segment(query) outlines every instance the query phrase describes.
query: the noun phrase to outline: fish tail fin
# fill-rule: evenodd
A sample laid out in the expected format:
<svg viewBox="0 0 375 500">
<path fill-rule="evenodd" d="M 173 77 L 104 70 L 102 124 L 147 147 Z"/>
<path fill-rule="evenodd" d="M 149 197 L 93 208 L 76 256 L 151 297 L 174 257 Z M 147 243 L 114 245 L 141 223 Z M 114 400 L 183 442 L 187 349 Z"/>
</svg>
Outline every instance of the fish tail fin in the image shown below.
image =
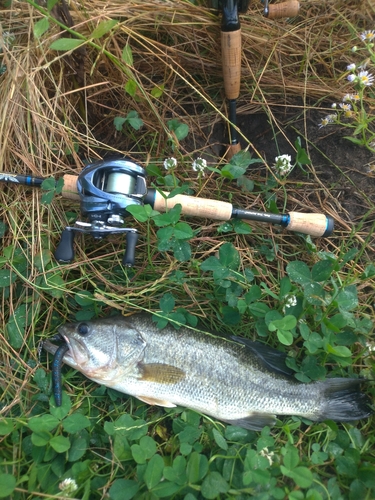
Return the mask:
<svg viewBox="0 0 375 500">
<path fill-rule="evenodd" d="M 371 416 L 374 412 L 370 405 L 371 403 L 370 398 L 364 393 L 360 391 L 360 385 L 368 381 L 361 379 L 353 379 L 333 378 L 322 381 L 325 401 L 320 416 L 320 420 L 328 419 L 341 422 L 348 422 L 365 418 Z"/>
</svg>

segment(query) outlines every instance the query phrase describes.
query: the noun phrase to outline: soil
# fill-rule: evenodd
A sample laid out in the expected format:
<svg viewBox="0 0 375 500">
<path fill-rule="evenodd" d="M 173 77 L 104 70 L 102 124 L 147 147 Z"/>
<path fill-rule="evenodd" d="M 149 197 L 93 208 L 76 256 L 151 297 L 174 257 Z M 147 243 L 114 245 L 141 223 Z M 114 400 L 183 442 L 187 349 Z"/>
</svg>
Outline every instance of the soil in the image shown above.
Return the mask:
<svg viewBox="0 0 375 500">
<path fill-rule="evenodd" d="M 237 117 L 237 124 L 241 131 L 251 142 L 254 148 L 266 160 L 269 165 L 273 165 L 275 157 L 281 154 L 290 154 L 293 160 L 295 155 L 294 145 L 297 137 L 301 138 L 302 147 L 306 149 L 312 165 L 305 170 L 311 172 L 306 178 L 306 174 L 296 167 L 290 175 L 288 181 L 313 182 L 316 186 L 325 190 L 325 197 L 327 202 L 342 220 L 350 225 L 362 222 L 370 231 L 375 220 L 375 154 L 363 147 L 356 145 L 343 137 L 351 134 L 349 129 L 334 124 L 319 128 L 321 118 L 325 116 L 324 112 L 312 109 L 307 111 L 307 115 L 302 115 L 300 111 L 296 113 L 296 107 L 286 108 L 284 113 L 274 112 L 275 123 L 271 126 L 268 116 L 264 114 L 254 114 Z M 224 125 L 218 125 L 215 130 L 214 137 L 221 138 L 225 135 Z"/>
</svg>

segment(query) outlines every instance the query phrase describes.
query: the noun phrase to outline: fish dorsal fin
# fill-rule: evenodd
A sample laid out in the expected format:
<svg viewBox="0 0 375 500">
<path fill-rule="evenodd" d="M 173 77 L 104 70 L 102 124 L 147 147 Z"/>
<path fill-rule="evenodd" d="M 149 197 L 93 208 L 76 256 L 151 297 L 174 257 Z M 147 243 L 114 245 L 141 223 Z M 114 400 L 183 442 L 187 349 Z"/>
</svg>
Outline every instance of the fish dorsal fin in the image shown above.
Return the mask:
<svg viewBox="0 0 375 500">
<path fill-rule="evenodd" d="M 154 398 L 147 396 L 139 396 L 138 394 L 137 398 L 142 401 L 150 405 L 155 405 L 170 408 L 176 407 L 176 405 L 175 404 L 168 401 Z"/>
<path fill-rule="evenodd" d="M 287 377 L 294 378 L 294 371 L 287 366 L 285 362 L 287 355 L 273 348 L 260 343 L 249 340 L 241 337 L 235 336 L 230 337 L 237 342 L 246 346 L 258 359 L 262 363 L 264 367 L 273 372 Z"/>
<path fill-rule="evenodd" d="M 177 367 L 171 365 L 160 363 L 139 363 L 138 366 L 140 370 L 141 375 L 139 380 L 145 381 L 156 382 L 162 384 L 173 384 L 177 383 L 185 378 L 186 374 L 184 371 Z"/>
</svg>

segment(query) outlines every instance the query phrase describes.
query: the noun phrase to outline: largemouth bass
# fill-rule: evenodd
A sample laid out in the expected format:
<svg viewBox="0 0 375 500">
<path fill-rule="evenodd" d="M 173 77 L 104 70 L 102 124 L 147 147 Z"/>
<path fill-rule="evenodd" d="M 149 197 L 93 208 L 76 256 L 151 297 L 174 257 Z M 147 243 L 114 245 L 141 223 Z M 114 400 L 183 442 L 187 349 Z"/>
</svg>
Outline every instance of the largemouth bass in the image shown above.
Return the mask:
<svg viewBox="0 0 375 500">
<path fill-rule="evenodd" d="M 368 417 L 372 414 L 369 398 L 358 389 L 363 380 L 348 378 L 332 378 L 307 384 L 298 382 L 285 363 L 285 354 L 259 343 L 237 337 L 229 339 L 183 327 L 177 330 L 170 326 L 159 331 L 149 314 L 136 314 L 130 317 L 112 317 L 62 326 L 58 332 L 65 340 L 69 350 L 63 357 L 64 362 L 82 373 L 91 380 L 135 397 L 149 404 L 167 407 L 184 406 L 228 423 L 249 429 L 258 430 L 265 426 L 274 424 L 276 415 L 296 415 L 315 421 L 330 419 L 343 422 L 356 420 Z M 53 354 L 58 348 L 46 341 L 45 348 Z"/>
</svg>

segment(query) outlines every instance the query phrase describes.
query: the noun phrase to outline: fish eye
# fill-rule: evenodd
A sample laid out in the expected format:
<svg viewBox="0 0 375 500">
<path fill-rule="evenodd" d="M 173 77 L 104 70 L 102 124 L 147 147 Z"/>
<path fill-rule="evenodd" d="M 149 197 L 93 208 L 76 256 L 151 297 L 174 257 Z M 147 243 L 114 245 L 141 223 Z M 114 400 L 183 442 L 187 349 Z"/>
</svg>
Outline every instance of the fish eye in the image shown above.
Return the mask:
<svg viewBox="0 0 375 500">
<path fill-rule="evenodd" d="M 77 330 L 79 334 L 83 336 L 88 334 L 89 330 L 89 328 L 87 324 L 85 323 L 81 323 L 80 325 L 79 323 Z"/>
</svg>

